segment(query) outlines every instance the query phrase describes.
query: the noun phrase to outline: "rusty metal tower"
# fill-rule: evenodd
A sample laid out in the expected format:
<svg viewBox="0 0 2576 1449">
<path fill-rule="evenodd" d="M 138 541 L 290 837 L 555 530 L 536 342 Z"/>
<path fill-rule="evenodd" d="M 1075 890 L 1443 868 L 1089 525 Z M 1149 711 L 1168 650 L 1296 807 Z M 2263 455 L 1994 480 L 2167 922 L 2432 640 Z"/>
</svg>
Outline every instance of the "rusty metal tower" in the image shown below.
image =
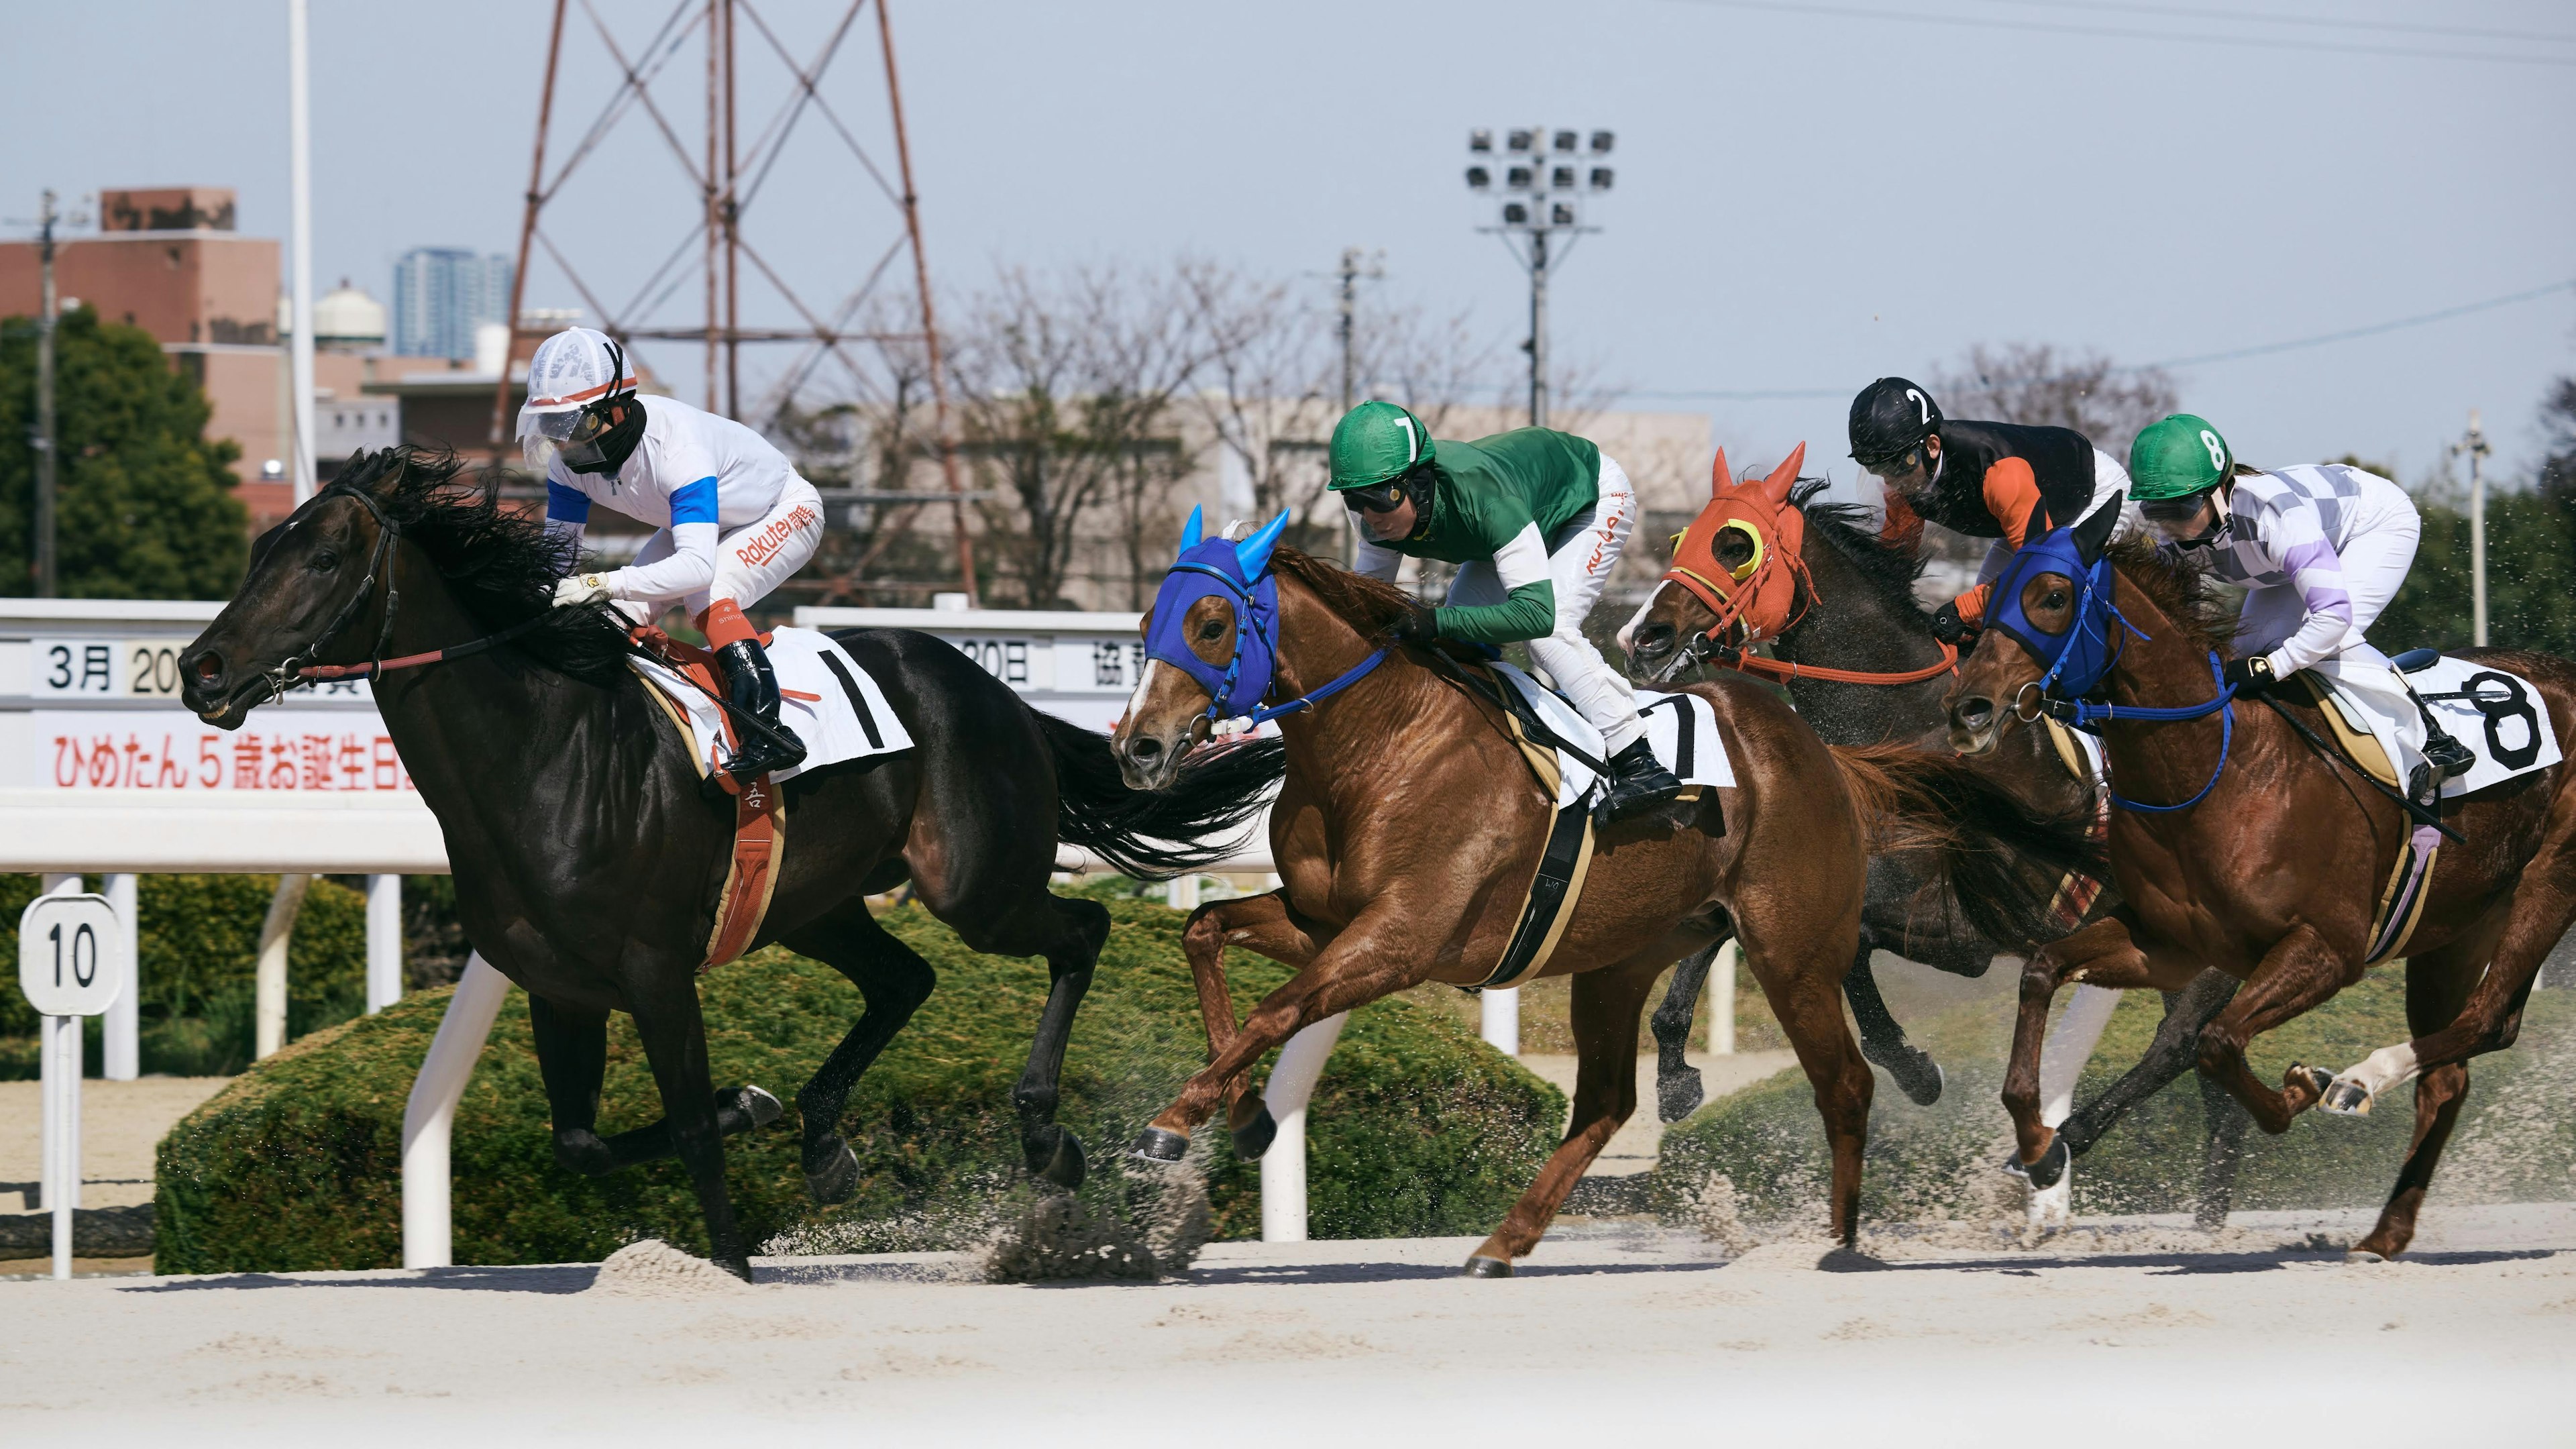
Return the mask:
<svg viewBox="0 0 2576 1449">
<path fill-rule="evenodd" d="M 887 0 L 851 0 L 808 57 L 795 53 L 751 0 L 678 0 L 648 41 L 630 51 L 590 0 L 576 0 L 616 79 L 601 111 L 549 169 L 551 131 L 571 0 L 555 0 L 509 307 L 510 347 L 496 388 L 490 438 L 496 463 L 505 456 L 511 433 L 512 366 L 522 340 L 546 330 L 524 325 L 523 302 L 531 263 L 540 251 L 599 320 L 600 329 L 624 343 L 662 341 L 700 344 L 704 350 L 704 394 L 708 410 L 739 418 L 742 405 L 741 350 L 745 344 L 797 345 L 803 352 L 786 370 L 786 395 L 825 358 L 836 359 L 864 394 L 872 375 L 858 350 L 918 346 L 926 365 L 944 493 L 872 492 L 868 500 L 896 506 L 905 523 L 921 505 L 944 502 L 951 511 L 959 574 L 971 604 L 977 597 L 974 562 L 913 172 Z M 696 192 L 695 218 L 624 306 L 605 302 L 545 224 L 546 208 L 621 123 L 640 113 L 659 135 Z M 887 245 L 854 258 L 858 282 L 833 308 L 814 307 L 746 235 L 744 220 L 798 128 L 817 117 L 855 161 L 855 180 L 883 195 L 893 214 Z M 873 3 L 895 165 L 890 177 L 821 90 L 820 83 Z M 736 40 L 743 23 L 791 77 L 765 124 L 746 138 L 737 126 Z M 918 331 L 865 330 L 852 325 L 907 252 L 918 306 Z M 745 263 L 799 320 L 793 327 L 745 327 L 740 318 Z M 683 84 L 692 59 L 704 59 L 704 131 L 680 124 L 691 118 L 656 97 L 657 80 Z M 691 271 L 703 269 L 703 319 L 682 323 L 668 309 Z"/>
</svg>

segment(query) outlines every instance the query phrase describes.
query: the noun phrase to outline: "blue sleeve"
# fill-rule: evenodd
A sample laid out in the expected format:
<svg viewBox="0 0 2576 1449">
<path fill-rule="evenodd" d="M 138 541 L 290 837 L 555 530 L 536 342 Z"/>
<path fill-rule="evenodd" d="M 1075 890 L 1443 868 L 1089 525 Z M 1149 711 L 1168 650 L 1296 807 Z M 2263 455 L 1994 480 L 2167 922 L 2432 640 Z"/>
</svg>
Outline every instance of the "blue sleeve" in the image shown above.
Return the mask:
<svg viewBox="0 0 2576 1449">
<path fill-rule="evenodd" d="M 584 493 L 549 480 L 547 487 L 547 519 L 586 525 L 592 500 Z"/>
<path fill-rule="evenodd" d="M 682 486 L 671 497 L 671 526 L 676 527 L 689 523 L 716 523 L 718 519 L 717 479 L 712 475 Z"/>
</svg>

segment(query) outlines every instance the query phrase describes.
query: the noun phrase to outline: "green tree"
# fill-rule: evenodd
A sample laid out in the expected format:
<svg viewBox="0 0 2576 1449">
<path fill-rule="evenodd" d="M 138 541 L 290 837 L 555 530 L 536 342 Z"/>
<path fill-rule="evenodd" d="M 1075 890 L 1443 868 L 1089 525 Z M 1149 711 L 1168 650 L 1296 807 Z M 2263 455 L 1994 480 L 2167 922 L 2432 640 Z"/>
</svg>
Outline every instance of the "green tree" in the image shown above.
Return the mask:
<svg viewBox="0 0 2576 1449">
<path fill-rule="evenodd" d="M 2499 647 L 2531 649 L 2576 658 L 2576 379 L 2560 378 L 2543 405 L 2541 421 L 2550 453 L 2539 466 L 2530 489 L 2490 486 L 2485 506 L 2491 643 Z M 2371 632 L 2372 641 L 2391 653 L 2418 646 L 2464 649 L 2473 642 L 2470 524 L 2463 504 L 2455 499 L 2419 498 L 2423 532 L 2409 577 Z"/>
<path fill-rule="evenodd" d="M 203 438 L 210 408 L 197 382 L 172 368 L 153 337 L 136 327 L 101 322 L 93 308 L 81 307 L 61 316 L 56 334 L 56 406 L 59 449 L 57 539 L 61 594 L 72 598 L 222 598 L 239 582 L 247 557 L 247 515 L 227 466 L 239 456 L 235 442 Z M 32 594 L 34 454 L 25 444 L 35 422 L 36 325 L 26 317 L 0 321 L 0 594 Z"/>
</svg>

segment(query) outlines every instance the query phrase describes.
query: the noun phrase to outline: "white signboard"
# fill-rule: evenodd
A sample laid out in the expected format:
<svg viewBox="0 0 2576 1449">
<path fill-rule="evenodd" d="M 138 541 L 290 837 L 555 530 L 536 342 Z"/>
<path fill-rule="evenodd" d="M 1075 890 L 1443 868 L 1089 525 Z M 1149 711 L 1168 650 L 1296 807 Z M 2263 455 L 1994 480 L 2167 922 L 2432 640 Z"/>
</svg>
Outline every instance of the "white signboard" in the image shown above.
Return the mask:
<svg viewBox="0 0 2576 1449">
<path fill-rule="evenodd" d="M 132 970 L 114 907 L 104 896 L 89 894 L 39 896 L 27 906 L 21 917 L 19 975 L 22 990 L 38 1014 L 60 1017 L 102 1015 L 117 998 Z"/>
<path fill-rule="evenodd" d="M 292 704 L 256 710 L 242 729 L 226 732 L 175 709 L 35 709 L 0 722 L 0 789 L 130 793 L 157 792 L 286 792 L 378 795 L 413 791 L 390 736 L 373 710 L 298 708 Z"/>
</svg>

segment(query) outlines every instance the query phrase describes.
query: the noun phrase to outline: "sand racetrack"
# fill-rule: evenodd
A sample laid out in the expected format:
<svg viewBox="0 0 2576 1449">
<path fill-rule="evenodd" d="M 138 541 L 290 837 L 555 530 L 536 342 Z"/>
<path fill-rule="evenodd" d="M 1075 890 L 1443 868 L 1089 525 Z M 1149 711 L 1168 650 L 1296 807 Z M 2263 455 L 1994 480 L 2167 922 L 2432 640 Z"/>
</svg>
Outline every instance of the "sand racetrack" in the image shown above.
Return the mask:
<svg viewBox="0 0 2576 1449">
<path fill-rule="evenodd" d="M 2130 1225 L 2068 1241 L 2104 1251 L 1933 1248 L 1880 1238 L 1881 1260 L 1821 1268 L 1816 1246 L 1768 1244 L 1729 1262 L 1695 1234 L 1603 1224 L 1552 1239 L 1507 1283 L 1454 1277 L 1472 1239 L 1212 1245 L 1187 1278 L 1155 1285 L 992 1286 L 944 1255 L 761 1260 L 759 1284 L 604 1276 L 597 1265 L 0 1283 L 0 1425 L 14 1442 L 446 1444 L 540 1438 L 603 1443 L 1372 1443 L 1587 1444 L 1606 1432 L 1676 1430 L 1738 1443 L 1980 1444 L 2024 1438 L 2098 1445 L 2198 1443 L 2252 1432 L 2306 1441 L 2568 1443 L 2568 1365 L 2576 1359 L 2576 1206 L 2435 1206 L 2419 1257 L 2393 1265 L 2349 1266 L 2330 1248 L 2360 1230 L 2361 1214 L 2241 1214 L 2225 1240 Z"/>
</svg>

